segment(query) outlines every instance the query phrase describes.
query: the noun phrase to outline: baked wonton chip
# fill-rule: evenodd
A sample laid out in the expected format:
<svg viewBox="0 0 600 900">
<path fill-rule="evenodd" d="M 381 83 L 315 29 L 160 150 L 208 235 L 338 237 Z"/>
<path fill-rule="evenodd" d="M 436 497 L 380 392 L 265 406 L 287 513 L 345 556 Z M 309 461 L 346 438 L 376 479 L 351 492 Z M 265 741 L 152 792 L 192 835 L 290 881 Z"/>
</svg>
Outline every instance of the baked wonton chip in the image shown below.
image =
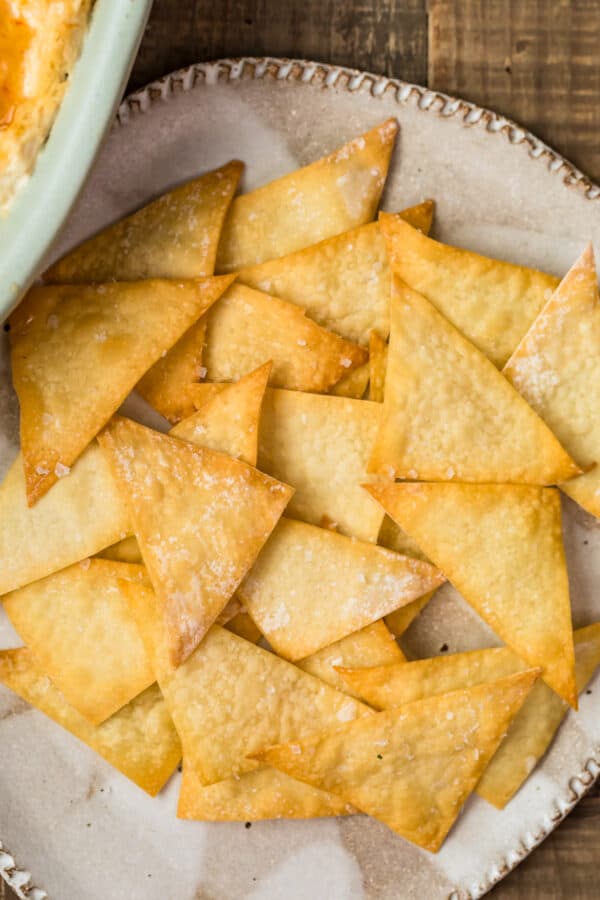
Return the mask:
<svg viewBox="0 0 600 900">
<path fill-rule="evenodd" d="M 593 248 L 589 245 L 561 282 L 513 354 L 503 370 L 505 376 L 554 432 L 565 448 L 582 468 L 591 470 L 561 486 L 565 492 L 595 516 L 600 517 L 600 355 L 600 301 Z"/>
<path fill-rule="evenodd" d="M 499 368 L 503 366 L 557 285 L 559 279 L 536 270 L 494 259 L 434 241 L 398 217 L 380 212 L 379 223 L 386 238 L 392 268 L 406 284 L 423 295 Z"/>
<path fill-rule="evenodd" d="M 118 578 L 143 578 L 145 574 L 143 567 L 97 559 L 83 561 L 3 597 L 2 602 L 11 622 L 34 656 L 39 667 L 49 676 L 68 702 L 93 724 L 100 724 L 153 683 L 155 677 L 137 628 L 119 589 Z"/>
<path fill-rule="evenodd" d="M 153 685 L 100 725 L 93 725 L 71 706 L 40 668 L 28 648 L 0 651 L 0 681 L 26 701 L 49 717 L 90 747 L 123 774 L 152 796 L 157 794 L 174 772 L 181 758 L 181 745 L 158 686 Z"/>
<path fill-rule="evenodd" d="M 387 627 L 394 636 L 399 637 L 405 633 L 413 622 L 419 615 L 432 598 L 436 591 L 431 591 L 418 598 L 405 606 L 387 615 L 384 620 Z"/>
<path fill-rule="evenodd" d="M 569 589 L 562 538 L 560 500 L 558 490 L 521 485 L 478 485 L 433 483 L 407 484 L 369 485 L 367 489 L 402 527 L 413 536 L 431 559 L 500 638 L 524 660 L 543 669 L 543 677 L 554 690 L 576 709 L 577 703 Z"/>
<path fill-rule="evenodd" d="M 356 399 L 363 399 L 368 386 L 370 374 L 370 367 L 368 362 L 353 370 L 338 381 L 329 391 L 331 395 Z"/>
<path fill-rule="evenodd" d="M 161 601 L 146 584 L 122 581 L 121 586 L 153 662 L 157 678 L 181 740 L 186 760 L 205 785 L 258 769 L 259 763 L 246 757 L 266 744 L 308 735 L 317 728 L 323 729 L 371 713 L 369 708 L 266 650 L 262 649 L 219 626 L 213 626 L 198 649 L 178 669 L 171 665 L 161 620 Z"/>
<path fill-rule="evenodd" d="M 96 555 L 97 557 L 118 562 L 132 564 L 140 564 L 143 562 L 138 543 L 134 536 L 130 536 L 104 549 Z"/>
<path fill-rule="evenodd" d="M 228 621 L 225 627 L 235 634 L 255 644 L 261 640 L 262 634 L 246 610 L 243 607 L 235 616 Z"/>
<path fill-rule="evenodd" d="M 217 257 L 217 272 L 229 272 L 289 254 L 302 248 L 370 221 L 374 218 L 387 174 L 398 126 L 396 119 L 389 119 L 370 131 L 342 146 L 332 154 L 235 199 L 225 220 Z"/>
<path fill-rule="evenodd" d="M 474 788 L 528 694 L 537 676 L 537 670 L 530 670 L 501 680 L 415 702 L 400 708 L 378 713 L 330 732 L 264 749 L 253 756 L 297 779 L 340 796 L 359 809 L 380 820 L 402 837 L 433 852 L 438 850 L 457 817 L 463 804 Z"/>
<path fill-rule="evenodd" d="M 405 661 L 405 657 L 391 632 L 381 620 L 355 632 L 303 659 L 295 663 L 303 670 L 319 678 L 337 689 L 356 697 L 357 695 L 338 671 L 336 667 L 369 666 L 384 666 Z"/>
<path fill-rule="evenodd" d="M 201 403 L 197 412 L 181 422 L 169 433 L 174 437 L 189 441 L 198 445 L 223 452 L 240 459 L 252 466 L 256 466 L 257 460 L 260 415 L 265 392 L 271 371 L 271 363 L 267 362 L 256 370 L 244 376 L 237 383 L 224 385 L 223 391 L 217 393 L 205 403 Z M 192 392 L 188 391 L 189 401 L 194 409 Z"/>
<path fill-rule="evenodd" d="M 273 364 L 270 380 L 272 386 L 301 391 L 324 392 L 355 368 L 365 363 L 368 356 L 365 350 L 322 328 L 306 316 L 303 310 L 294 305 L 239 284 L 234 284 L 216 304 L 207 319 L 206 345 L 203 356 L 203 365 L 210 381 L 235 381 L 246 373 L 270 360 Z"/>
<path fill-rule="evenodd" d="M 177 813 L 179 818 L 201 821 L 255 821 L 284 818 L 293 819 L 304 819 L 349 814 L 356 811 L 350 805 L 340 798 L 294 779 L 275 769 L 267 767 L 205 786 L 190 765 L 184 763 Z"/>
<path fill-rule="evenodd" d="M 425 298 L 394 278 L 392 292 L 391 315 L 392 320 L 382 421 L 370 464 L 371 471 L 406 479 L 482 482 L 518 482 L 534 484 L 553 484 L 579 474 L 579 470 L 544 423 L 483 354 L 467 340 Z"/>
<path fill-rule="evenodd" d="M 282 518 L 239 589 L 238 594 L 269 643 L 279 655 L 292 660 L 301 659 L 376 621 L 395 609 L 408 603 L 441 584 L 445 578 L 427 563 L 400 555 L 372 543 L 354 540 L 330 530 L 294 520 Z"/>
<path fill-rule="evenodd" d="M 163 601 L 164 621 L 173 665 L 183 662 L 199 643 L 223 609 L 250 568 L 289 500 L 291 489 L 239 460 L 160 433 L 119 417 L 99 437 L 127 501 L 134 532 L 152 583 Z"/>
<path fill-rule="evenodd" d="M 33 504 L 61 477 L 68 473 L 69 468 L 128 395 L 144 372 L 174 344 L 214 301 L 220 292 L 215 286 L 223 282 L 210 278 L 181 282 L 159 280 L 130 283 L 36 287 L 29 292 L 11 318 L 12 371 L 14 386 L 20 401 L 20 434 L 29 503 Z"/>
<path fill-rule="evenodd" d="M 0 486 L 0 595 L 50 574 L 95 554 L 129 534 L 131 529 L 129 516 L 103 454 L 95 440 L 74 464 L 68 477 L 62 478 L 53 489 L 32 507 L 27 506 L 26 491 L 22 458 L 18 456 Z"/>
<path fill-rule="evenodd" d="M 213 274 L 217 249 L 224 217 L 236 189 L 243 167 L 242 163 L 233 160 L 221 168 L 186 183 L 161 196 L 135 213 L 107 228 L 66 255 L 45 273 L 44 281 L 55 283 L 87 283 L 113 280 L 132 281 L 154 278 L 184 279 Z"/>
<path fill-rule="evenodd" d="M 370 380 L 369 399 L 374 402 L 382 403 L 384 399 L 385 382 L 386 376 L 388 347 L 386 342 L 376 331 L 372 331 L 369 340 L 369 354 Z"/>
<path fill-rule="evenodd" d="M 377 222 L 371 222 L 290 255 L 241 270 L 237 275 L 240 282 L 298 305 L 318 324 L 362 346 L 368 346 L 370 330 L 375 329 L 386 338 L 389 332 L 390 267 L 385 241 Z M 433 206 L 430 202 L 399 213 L 399 217 L 418 222 L 429 231 Z"/>
</svg>

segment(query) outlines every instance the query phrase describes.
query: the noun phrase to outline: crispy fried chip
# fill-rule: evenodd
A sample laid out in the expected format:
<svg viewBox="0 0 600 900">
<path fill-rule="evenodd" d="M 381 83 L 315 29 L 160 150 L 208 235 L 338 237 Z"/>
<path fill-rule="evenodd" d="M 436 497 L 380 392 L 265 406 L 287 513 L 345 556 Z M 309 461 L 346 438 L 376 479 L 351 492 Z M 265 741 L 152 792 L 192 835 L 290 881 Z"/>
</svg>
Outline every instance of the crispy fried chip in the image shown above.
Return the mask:
<svg viewBox="0 0 600 900">
<path fill-rule="evenodd" d="M 374 402 L 382 403 L 384 399 L 384 392 L 386 375 L 388 347 L 386 341 L 374 330 L 370 333 L 369 342 L 370 389 L 369 395 L 369 399 Z"/>
<path fill-rule="evenodd" d="M 194 408 L 186 393 L 187 385 L 199 377 L 202 370 L 202 358 L 206 334 L 206 319 L 203 317 L 191 327 L 167 353 L 153 365 L 137 384 L 136 389 L 145 400 L 171 423 L 175 423 L 192 414 Z"/>
<path fill-rule="evenodd" d="M 287 256 L 241 270 L 238 274 L 239 281 L 302 307 L 312 319 L 322 326 L 362 346 L 368 346 L 370 330 L 376 329 L 386 338 L 389 332 L 390 267 L 385 242 L 378 223 L 372 222 Z M 402 218 L 418 222 L 429 230 L 433 207 L 430 202 L 396 214 Z"/>
<path fill-rule="evenodd" d="M 499 368 L 503 366 L 557 285 L 559 279 L 536 270 L 481 256 L 473 252 L 438 243 L 413 228 L 399 217 L 380 212 L 379 222 L 387 242 L 392 268 L 410 287 L 422 294 Z"/>
<path fill-rule="evenodd" d="M 433 561 L 502 640 L 531 665 L 541 666 L 546 683 L 577 709 L 569 590 L 561 530 L 560 498 L 557 490 L 521 485 L 476 485 L 439 483 L 370 485 L 366 488 L 399 524 L 414 537 Z"/>
<path fill-rule="evenodd" d="M 265 392 L 271 371 L 271 363 L 267 362 L 256 370 L 244 376 L 235 384 L 226 384 L 223 391 L 217 393 L 205 403 L 201 404 L 197 412 L 178 424 L 170 433 L 174 437 L 189 441 L 195 444 L 226 453 L 256 467 L 258 448 L 258 442 L 260 415 Z M 192 394 L 188 392 L 189 401 L 193 409 Z"/>
<path fill-rule="evenodd" d="M 338 381 L 329 391 L 329 393 L 336 396 L 360 399 L 364 397 L 368 385 L 370 374 L 370 367 L 368 362 L 353 370 Z"/>
<path fill-rule="evenodd" d="M 279 655 L 292 660 L 301 659 L 355 632 L 440 585 L 444 579 L 439 572 L 427 563 L 397 554 L 375 544 L 354 540 L 335 532 L 283 517 L 237 592 L 266 639 Z"/>
<path fill-rule="evenodd" d="M 389 119 L 370 131 L 342 146 L 332 154 L 235 199 L 225 220 L 217 257 L 217 272 L 229 272 L 289 254 L 302 248 L 370 221 L 375 215 L 386 178 L 398 126 L 396 119 Z"/>
<path fill-rule="evenodd" d="M 20 433 L 29 503 L 34 503 L 64 474 L 120 405 L 144 373 L 199 317 L 221 292 L 214 287 L 223 281 L 209 278 L 185 282 L 153 281 L 83 286 L 53 286 L 32 288 L 11 318 L 12 368 L 14 386 L 19 398 L 21 415 Z"/>
<path fill-rule="evenodd" d="M 247 611 L 242 608 L 226 625 L 226 628 L 235 634 L 255 644 L 261 640 L 262 634 Z"/>
<path fill-rule="evenodd" d="M 81 740 L 123 774 L 153 797 L 158 793 L 173 773 L 181 758 L 181 746 L 158 685 L 153 685 L 100 725 L 93 725 L 68 704 L 60 692 L 40 669 L 28 648 L 0 652 L 0 681 L 13 691 Z"/>
<path fill-rule="evenodd" d="M 68 254 L 45 273 L 44 278 L 46 282 L 69 283 L 102 282 L 112 280 L 133 281 L 151 278 L 190 278 L 213 274 L 218 243 L 224 217 L 237 186 L 243 167 L 242 163 L 233 160 L 221 168 L 182 185 L 163 195 L 137 212 L 109 227 Z"/>
<path fill-rule="evenodd" d="M 297 779 L 337 794 L 359 809 L 382 821 L 401 836 L 433 852 L 438 850 L 467 798 L 474 788 L 537 677 L 537 670 L 531 670 L 497 681 L 419 701 L 400 708 L 378 713 L 327 733 L 268 748 L 252 755 Z"/>
<path fill-rule="evenodd" d="M 3 597 L 2 602 L 13 625 L 34 656 L 39 667 L 49 676 L 68 702 L 93 724 L 101 723 L 152 684 L 155 677 L 137 628 L 119 590 L 118 578 L 143 578 L 144 568 L 98 559 L 81 562 Z"/>
<path fill-rule="evenodd" d="M 381 510 L 360 487 L 380 420 L 381 406 L 367 401 L 282 390 L 267 390 L 260 423 L 258 468 L 295 487 L 295 493 L 288 508 L 289 515 L 314 524 L 320 524 L 323 516 L 336 523 L 340 532 L 367 541 L 376 542 L 383 517 Z"/>
<path fill-rule="evenodd" d="M 164 601 L 164 622 L 174 665 L 180 663 L 192 652 L 224 607 L 251 566 L 288 502 L 291 489 L 245 464 L 228 456 L 158 433 L 121 417 L 113 421 L 99 439 L 109 458 L 128 504 L 134 531 L 152 582 Z"/>
<path fill-rule="evenodd" d="M 405 606 L 387 615 L 384 620 L 386 625 L 394 636 L 399 637 L 404 634 L 434 595 L 435 591 L 431 591 L 418 598 Z"/>
<path fill-rule="evenodd" d="M 246 373 L 270 360 L 273 364 L 270 385 L 301 391 L 325 392 L 353 369 L 366 362 L 368 355 L 365 350 L 322 328 L 308 318 L 297 306 L 239 284 L 234 284 L 216 304 L 207 319 L 207 333 L 203 361 L 209 381 L 236 380 Z"/>
<path fill-rule="evenodd" d="M 141 564 L 143 561 L 137 540 L 134 536 L 130 536 L 106 548 L 96 555 L 99 558 L 130 564 Z"/>
<path fill-rule="evenodd" d="M 341 691 L 356 697 L 357 695 L 337 670 L 337 667 L 368 666 L 382 666 L 405 661 L 405 657 L 395 640 L 394 636 L 382 621 L 378 621 L 297 662 L 299 667 Z"/>
<path fill-rule="evenodd" d="M 268 743 L 302 737 L 319 728 L 325 728 L 371 713 L 368 707 L 337 691 L 293 665 L 218 626 L 211 628 L 199 648 L 177 669 L 170 664 L 164 633 L 160 624 L 162 602 L 147 585 L 123 581 L 121 587 L 128 601 L 154 665 L 157 678 L 182 742 L 185 758 L 205 785 L 257 769 L 258 763 L 245 757 Z"/>
<path fill-rule="evenodd" d="M 489 361 L 471 344 L 423 297 L 393 278 L 392 321 L 382 422 L 370 463 L 371 471 L 406 479 L 494 482 L 520 482 L 534 484 L 553 484 L 579 474 L 579 470 L 544 423 Z"/>
<path fill-rule="evenodd" d="M 51 492 L 44 497 L 32 508 L 27 505 L 23 466 L 21 456 L 17 457 L 0 487 L 0 594 L 16 589 L 95 554 L 130 533 L 131 528 L 128 515 L 108 466 L 95 440 L 84 452 L 74 465 L 69 476 L 60 480 Z"/>
<path fill-rule="evenodd" d="M 591 470 L 561 486 L 565 492 L 595 516 L 600 517 L 600 358 L 597 351 L 600 346 L 600 302 L 593 250 L 591 243 L 564 278 L 515 351 L 503 371 L 504 375 L 549 426 L 580 466 Z"/>
<path fill-rule="evenodd" d="M 179 818 L 203 821 L 256 821 L 281 818 L 302 819 L 351 814 L 355 810 L 341 798 L 298 781 L 272 768 L 265 768 L 204 786 L 191 766 L 184 763 L 177 814 Z"/>
</svg>

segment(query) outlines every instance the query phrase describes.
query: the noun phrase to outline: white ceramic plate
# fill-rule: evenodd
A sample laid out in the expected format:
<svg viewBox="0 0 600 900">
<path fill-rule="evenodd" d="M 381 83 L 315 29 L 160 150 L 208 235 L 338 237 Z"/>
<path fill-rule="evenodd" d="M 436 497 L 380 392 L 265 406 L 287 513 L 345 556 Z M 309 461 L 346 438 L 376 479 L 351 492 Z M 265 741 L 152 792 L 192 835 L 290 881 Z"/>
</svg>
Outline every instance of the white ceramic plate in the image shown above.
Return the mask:
<svg viewBox="0 0 600 900">
<path fill-rule="evenodd" d="M 0 836 L 6 850 L 0 864 L 25 895 L 38 898 L 30 884 L 42 886 L 53 900 L 206 900 L 281 900 L 440 900 L 479 897 L 525 856 L 566 814 L 600 771 L 600 680 L 582 697 L 580 714 L 570 716 L 543 763 L 504 812 L 497 812 L 475 796 L 469 803 L 440 853 L 436 857 L 413 847 L 373 820 L 360 816 L 338 820 L 213 825 L 178 821 L 175 816 L 178 781 L 176 776 L 159 799 L 151 800 L 70 736 L 2 688 L 0 692 Z M 401 133 L 384 205 L 397 210 L 431 196 L 437 200 L 436 234 L 443 239 L 562 274 L 590 237 L 600 242 L 600 191 L 541 142 L 496 115 L 411 85 L 316 64 L 245 60 L 197 66 L 165 79 L 126 101 L 55 254 L 180 181 L 238 156 L 248 164 L 244 187 L 250 188 L 316 158 L 391 115 L 400 119 Z M 407 640 L 409 651 L 422 655 L 489 645 L 493 637 L 455 592 L 446 586 L 412 627 Z M 600 530 L 596 521 L 566 502 L 564 523 L 576 626 L 600 619 Z M 16 406 L 8 385 L 5 354 L 0 382 L 1 461 L 5 467 L 16 449 Z M 0 647 L 12 641 L 9 628 L 0 624 Z"/>
<path fill-rule="evenodd" d="M 0 219 L 0 320 L 8 313 L 38 273 L 44 256 L 63 224 L 82 186 L 123 93 L 153 0 L 95 0 L 80 56 L 70 76 L 70 84 L 49 137 L 37 159 L 35 170 L 18 194 L 8 214 Z"/>
</svg>

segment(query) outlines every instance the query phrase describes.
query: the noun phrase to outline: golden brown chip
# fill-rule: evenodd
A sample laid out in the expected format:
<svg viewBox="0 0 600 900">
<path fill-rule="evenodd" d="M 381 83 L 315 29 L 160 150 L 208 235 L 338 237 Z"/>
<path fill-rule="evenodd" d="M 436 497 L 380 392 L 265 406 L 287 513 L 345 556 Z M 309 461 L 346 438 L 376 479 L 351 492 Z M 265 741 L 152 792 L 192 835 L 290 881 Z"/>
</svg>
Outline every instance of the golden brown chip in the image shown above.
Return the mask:
<svg viewBox="0 0 600 900">
<path fill-rule="evenodd" d="M 107 719 L 154 682 L 154 674 L 135 623 L 119 590 L 118 579 L 145 577 L 143 567 L 97 559 L 88 559 L 4 596 L 2 602 L 11 622 L 35 658 L 41 670 L 49 676 L 68 702 L 94 725 Z"/>
<path fill-rule="evenodd" d="M 257 459 L 260 416 L 264 397 L 272 366 L 268 362 L 233 384 L 226 384 L 222 392 L 216 392 L 212 398 L 201 404 L 197 412 L 182 421 L 170 432 L 171 436 L 190 441 L 195 444 L 226 453 L 256 467 Z M 188 389 L 189 401 L 193 408 L 193 393 Z"/>
<path fill-rule="evenodd" d="M 425 594 L 421 597 L 387 615 L 384 620 L 386 625 L 393 635 L 399 637 L 403 635 L 418 616 L 434 595 L 435 591 L 432 591 Z"/>
<path fill-rule="evenodd" d="M 175 665 L 184 661 L 199 643 L 225 606 L 248 571 L 286 506 L 292 489 L 238 460 L 159 433 L 126 419 L 118 418 L 98 438 L 109 459 L 127 502 L 135 535 L 152 583 L 163 601 L 164 619 L 172 660 Z"/>
<path fill-rule="evenodd" d="M 382 821 L 402 837 L 433 852 L 438 850 L 457 817 L 463 804 L 474 788 L 528 694 L 537 676 L 537 669 L 528 671 L 468 689 L 436 696 L 373 715 L 319 735 L 273 746 L 257 753 L 253 757 L 315 787 L 335 793 L 359 809 Z"/>
<path fill-rule="evenodd" d="M 261 640 L 262 634 L 247 611 L 243 608 L 226 624 L 226 628 L 235 634 L 255 644 Z"/>
<path fill-rule="evenodd" d="M 111 717 L 99 725 L 93 725 L 68 704 L 60 692 L 40 669 L 29 649 L 0 651 L 0 681 L 25 700 L 63 727 L 105 759 L 115 768 L 153 797 L 158 793 L 173 773 L 181 758 L 181 748 L 179 740 L 158 686 L 154 684 Z"/>
<path fill-rule="evenodd" d="M 407 660 L 395 640 L 394 636 L 382 621 L 378 621 L 297 662 L 298 667 L 319 678 L 338 690 L 356 697 L 357 695 L 338 671 L 336 667 L 371 666 L 385 666 Z"/>
<path fill-rule="evenodd" d="M 198 649 L 177 669 L 170 664 L 164 632 L 160 624 L 162 602 L 147 585 L 123 581 L 121 586 L 154 664 L 156 675 L 181 740 L 186 760 L 205 785 L 257 769 L 260 764 L 245 757 L 268 743 L 304 736 L 319 728 L 325 728 L 371 713 L 363 704 L 337 691 L 293 665 L 218 626 L 213 626 Z"/>
<path fill-rule="evenodd" d="M 282 518 L 237 592 L 265 637 L 278 654 L 290 660 L 301 659 L 355 632 L 440 585 L 445 578 L 427 563 L 397 554 L 375 544 L 354 540 L 329 530 L 291 519 Z"/>
<path fill-rule="evenodd" d="M 598 353 L 600 342 L 600 301 L 593 249 L 591 243 L 567 274 L 520 343 L 503 370 L 504 375 L 549 426 L 580 466 L 590 471 L 560 486 L 565 492 L 595 516 L 600 516 L 600 360 Z"/>
<path fill-rule="evenodd" d="M 397 216 L 381 212 L 379 222 L 387 243 L 392 268 L 407 285 L 424 296 L 467 338 L 499 368 L 504 365 L 558 283 L 558 279 L 536 270 L 485 257 L 470 251 L 442 244 L 424 235 Z"/>
<path fill-rule="evenodd" d="M 191 766 L 184 764 L 177 814 L 179 818 L 203 821 L 256 821 L 281 818 L 304 819 L 349 814 L 355 810 L 340 798 L 298 781 L 272 768 L 264 768 L 233 778 L 229 778 L 205 787 Z"/>
<path fill-rule="evenodd" d="M 106 548 L 96 555 L 97 557 L 118 562 L 133 564 L 140 564 L 143 562 L 138 543 L 134 536 L 130 536 Z"/>
<path fill-rule="evenodd" d="M 133 281 L 151 278 L 191 278 L 213 274 L 218 243 L 225 214 L 235 192 L 243 167 L 242 163 L 233 160 L 221 168 L 186 183 L 163 195 L 127 218 L 121 220 L 79 246 L 50 268 L 44 275 L 44 281 L 58 283 L 87 283 L 113 280 Z"/>
<path fill-rule="evenodd" d="M 363 399 L 368 385 L 370 373 L 370 367 L 368 362 L 353 370 L 338 381 L 328 392 L 332 395 L 357 399 Z"/>
<path fill-rule="evenodd" d="M 560 497 L 557 490 L 520 485 L 423 484 L 368 485 L 367 489 L 418 543 L 432 560 L 502 640 L 531 665 L 540 665 L 547 683 L 576 709 L 577 705 L 569 589 L 561 531 Z"/>
<path fill-rule="evenodd" d="M 386 341 L 375 331 L 371 331 L 369 342 L 370 389 L 368 398 L 372 401 L 382 403 L 384 399 L 384 394 L 387 363 L 387 356 L 388 350 Z"/>
<path fill-rule="evenodd" d="M 286 175 L 234 200 L 225 221 L 217 255 L 217 272 L 229 272 L 282 256 L 370 221 L 375 216 L 387 174 L 398 126 L 396 119 L 389 119 L 370 131 L 344 145 L 330 155 Z"/>
<path fill-rule="evenodd" d="M 21 415 L 20 430 L 28 499 L 32 505 L 60 478 L 68 474 L 70 467 L 131 391 L 144 372 L 171 347 L 214 301 L 221 291 L 222 281 L 209 278 L 185 282 L 153 281 L 82 286 L 78 285 L 38 287 L 28 293 L 11 319 L 12 369 L 14 386 L 19 398 Z"/>
<path fill-rule="evenodd" d="M 238 274 L 240 282 L 298 305 L 318 324 L 362 346 L 368 346 L 370 331 L 375 329 L 386 338 L 389 332 L 390 266 L 384 238 L 376 221 L 335 236 L 292 254 L 241 270 Z M 426 202 L 396 215 L 417 227 L 417 223 L 428 232 L 434 204 Z"/>
<path fill-rule="evenodd" d="M 391 310 L 392 322 L 381 427 L 370 462 L 370 470 L 389 477 L 438 481 L 501 482 L 539 484 L 555 484 L 580 472 L 549 429 L 490 362 L 471 344 L 423 297 L 394 278 Z"/>
<path fill-rule="evenodd" d="M 234 381 L 271 359 L 273 365 L 270 380 L 272 386 L 301 391 L 325 392 L 345 375 L 366 362 L 368 355 L 365 350 L 322 328 L 305 316 L 304 311 L 294 305 L 239 284 L 234 284 L 216 304 L 207 319 L 207 332 L 203 363 L 210 381 Z"/>
<path fill-rule="evenodd" d="M 95 554 L 131 532 L 129 516 L 101 450 L 95 440 L 84 452 L 74 465 L 68 477 L 61 479 L 50 492 L 31 508 L 27 504 L 22 457 L 18 455 L 0 487 L 0 594 L 16 589 Z"/>
</svg>

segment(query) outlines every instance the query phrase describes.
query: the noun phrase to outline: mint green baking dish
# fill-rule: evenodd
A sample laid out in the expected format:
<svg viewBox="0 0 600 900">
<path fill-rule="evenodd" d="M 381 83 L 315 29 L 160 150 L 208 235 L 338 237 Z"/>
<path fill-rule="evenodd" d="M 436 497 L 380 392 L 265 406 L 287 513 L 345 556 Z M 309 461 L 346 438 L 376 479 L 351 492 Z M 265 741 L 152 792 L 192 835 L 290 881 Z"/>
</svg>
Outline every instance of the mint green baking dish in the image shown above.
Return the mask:
<svg viewBox="0 0 600 900">
<path fill-rule="evenodd" d="M 41 270 L 44 258 L 67 217 L 89 171 L 123 93 L 146 23 L 153 0 L 96 0 L 80 57 L 71 75 L 70 84 L 49 137 L 37 160 L 35 171 L 18 194 L 7 216 L 0 220 L 0 322 L 11 311 Z"/>
</svg>

